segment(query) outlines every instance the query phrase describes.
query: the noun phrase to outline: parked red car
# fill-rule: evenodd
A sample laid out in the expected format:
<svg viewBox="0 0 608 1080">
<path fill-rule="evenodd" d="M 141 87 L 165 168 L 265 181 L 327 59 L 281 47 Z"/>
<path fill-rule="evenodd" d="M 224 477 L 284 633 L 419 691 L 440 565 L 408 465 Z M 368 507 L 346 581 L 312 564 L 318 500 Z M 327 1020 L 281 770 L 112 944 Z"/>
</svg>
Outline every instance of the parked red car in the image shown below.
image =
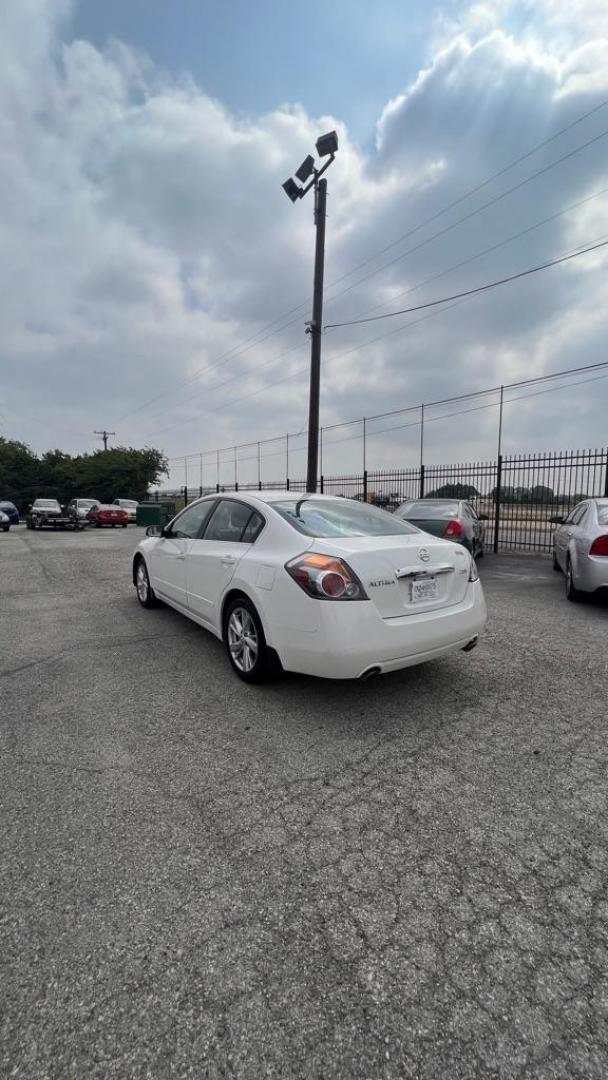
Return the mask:
<svg viewBox="0 0 608 1080">
<path fill-rule="evenodd" d="M 111 505 L 99 505 L 91 508 L 87 515 L 87 521 L 99 528 L 103 526 L 120 526 L 124 528 L 128 527 L 129 517 L 127 511 L 117 506 Z"/>
</svg>

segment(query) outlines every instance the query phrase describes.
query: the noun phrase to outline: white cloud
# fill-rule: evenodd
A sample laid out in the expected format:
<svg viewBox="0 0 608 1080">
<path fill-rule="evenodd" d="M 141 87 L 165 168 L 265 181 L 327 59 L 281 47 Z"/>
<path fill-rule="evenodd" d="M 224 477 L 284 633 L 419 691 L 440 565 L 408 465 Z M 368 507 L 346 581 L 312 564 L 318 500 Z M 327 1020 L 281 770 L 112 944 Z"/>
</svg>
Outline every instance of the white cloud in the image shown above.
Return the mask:
<svg viewBox="0 0 608 1080">
<path fill-rule="evenodd" d="M 244 120 L 186 80 L 175 80 L 119 41 L 102 53 L 86 41 L 64 42 L 66 4 L 45 0 L 9 0 L 0 52 L 0 210 L 3 244 L 0 266 L 0 412 L 8 419 L 8 434 L 36 445 L 84 448 L 94 427 L 115 426 L 123 442 L 160 444 L 171 454 L 230 444 L 304 426 L 307 408 L 305 320 L 312 273 L 312 203 L 290 205 L 279 186 L 324 129 L 338 128 L 342 147 L 330 174 L 327 272 L 327 321 L 353 317 L 377 304 L 392 305 L 407 289 L 406 305 L 524 268 L 608 232 L 607 199 L 596 200 L 420 289 L 419 283 L 579 200 L 605 184 L 608 137 L 434 240 L 434 234 L 608 126 L 607 108 L 425 228 L 420 223 L 607 96 L 604 50 L 592 34 L 604 29 L 603 5 L 581 4 L 571 21 L 549 0 L 518 35 L 512 27 L 516 5 L 502 1 L 465 8 L 414 82 L 388 102 L 378 123 L 376 149 L 366 153 L 352 143 L 339 117 L 312 117 L 298 104 Z M 599 255 L 428 317 L 338 331 L 326 337 L 323 416 L 326 423 L 602 358 L 606 322 L 605 257 Z M 564 413 L 565 396 L 551 395 L 533 414 L 513 411 L 510 436 L 525 448 L 565 440 L 570 444 L 600 438 L 606 410 L 599 383 L 592 408 Z M 464 457 L 490 453 L 493 420 L 482 415 L 474 424 L 435 426 L 428 453 Z M 404 460 L 398 435 L 373 442 L 377 463 Z M 331 450 L 333 468 L 351 467 L 353 444 Z M 271 329 L 292 323 L 244 353 L 239 349 L 289 310 Z M 336 294 L 391 259 L 399 260 L 339 298 Z M 189 383 L 183 380 L 212 365 L 206 375 Z M 165 396 L 142 410 L 141 404 L 159 392 Z M 364 261 L 361 271 L 332 286 Z"/>
</svg>

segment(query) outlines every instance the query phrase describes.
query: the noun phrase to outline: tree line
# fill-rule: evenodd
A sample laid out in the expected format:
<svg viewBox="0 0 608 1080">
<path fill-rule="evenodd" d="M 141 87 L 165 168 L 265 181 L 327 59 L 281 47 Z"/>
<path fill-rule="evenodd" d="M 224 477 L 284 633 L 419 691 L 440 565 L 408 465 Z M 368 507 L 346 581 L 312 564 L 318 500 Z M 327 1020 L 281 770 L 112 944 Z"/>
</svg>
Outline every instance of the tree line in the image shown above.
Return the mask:
<svg viewBox="0 0 608 1080">
<path fill-rule="evenodd" d="M 76 497 L 95 498 L 107 503 L 118 497 L 144 500 L 151 486 L 157 484 L 163 475 L 168 475 L 168 462 L 163 454 L 152 448 L 139 449 L 120 447 L 96 451 L 90 454 L 74 455 L 66 454 L 59 450 L 52 450 L 38 457 L 25 443 L 0 437 L 0 500 L 14 501 L 21 513 L 38 497 L 56 498 L 62 503 Z"/>
</svg>

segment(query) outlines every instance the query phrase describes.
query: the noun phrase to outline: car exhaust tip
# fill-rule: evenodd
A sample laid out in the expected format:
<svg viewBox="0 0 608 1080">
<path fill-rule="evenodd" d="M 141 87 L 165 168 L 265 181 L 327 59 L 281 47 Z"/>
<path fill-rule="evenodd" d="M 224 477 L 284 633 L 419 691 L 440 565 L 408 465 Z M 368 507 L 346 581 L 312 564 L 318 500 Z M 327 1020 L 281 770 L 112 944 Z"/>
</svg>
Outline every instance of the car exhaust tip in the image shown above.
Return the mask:
<svg viewBox="0 0 608 1080">
<path fill-rule="evenodd" d="M 479 639 L 479 635 L 475 635 L 463 648 L 462 651 L 466 652 L 470 652 L 475 648 L 477 644 Z"/>
<path fill-rule="evenodd" d="M 377 665 L 374 665 L 363 672 L 359 677 L 360 681 L 367 681 L 375 676 L 379 675 L 381 672 L 381 667 Z"/>
</svg>

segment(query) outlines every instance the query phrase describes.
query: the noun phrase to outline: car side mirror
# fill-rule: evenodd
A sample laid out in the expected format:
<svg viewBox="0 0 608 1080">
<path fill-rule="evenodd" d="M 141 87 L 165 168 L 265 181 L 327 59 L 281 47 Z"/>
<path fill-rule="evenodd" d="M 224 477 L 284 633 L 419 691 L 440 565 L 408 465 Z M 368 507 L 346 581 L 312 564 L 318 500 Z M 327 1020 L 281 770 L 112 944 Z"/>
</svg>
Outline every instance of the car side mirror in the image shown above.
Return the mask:
<svg viewBox="0 0 608 1080">
<path fill-rule="evenodd" d="M 163 530 L 160 526 L 156 525 L 149 525 L 146 529 L 146 536 L 151 537 L 159 537 L 163 535 Z"/>
<path fill-rule="evenodd" d="M 488 515 L 484 513 L 480 513 L 478 516 L 480 521 L 486 521 L 490 520 Z"/>
<path fill-rule="evenodd" d="M 549 518 L 549 522 L 555 524 L 562 524 L 565 520 L 563 516 L 553 516 Z"/>
</svg>

